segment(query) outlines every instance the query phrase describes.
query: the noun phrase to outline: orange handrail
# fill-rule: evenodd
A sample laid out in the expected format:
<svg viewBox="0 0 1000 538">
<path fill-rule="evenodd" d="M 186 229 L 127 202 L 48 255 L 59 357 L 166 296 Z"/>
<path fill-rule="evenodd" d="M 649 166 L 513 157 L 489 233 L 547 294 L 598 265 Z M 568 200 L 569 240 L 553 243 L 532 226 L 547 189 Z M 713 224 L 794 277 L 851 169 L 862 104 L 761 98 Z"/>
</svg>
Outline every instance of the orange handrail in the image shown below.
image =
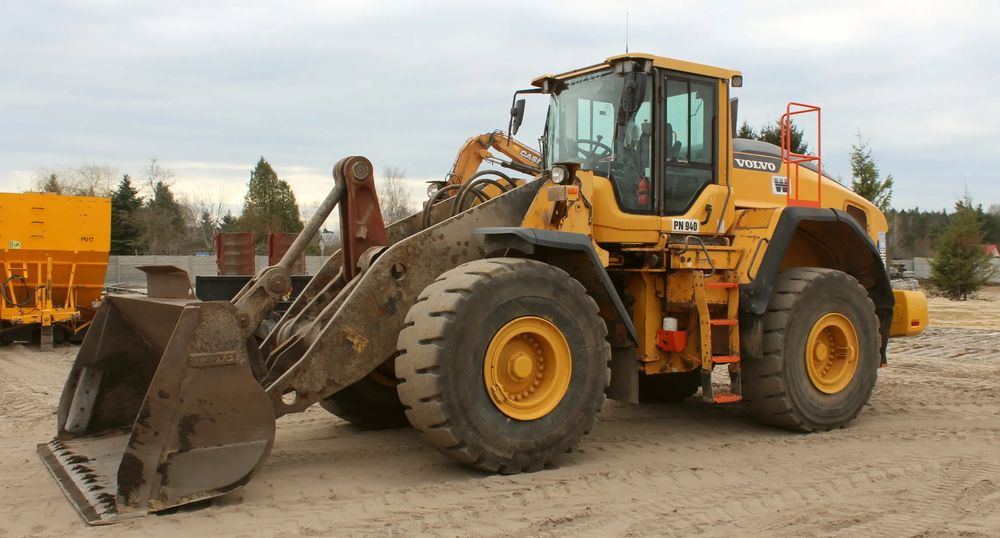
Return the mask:
<svg viewBox="0 0 1000 538">
<path fill-rule="evenodd" d="M 789 102 L 786 108 L 786 113 L 782 115 L 780 120 L 781 136 L 781 155 L 782 161 L 786 168 L 788 187 L 786 194 L 786 202 L 787 206 L 821 207 L 822 170 L 821 133 L 821 107 L 795 102 Z M 796 153 L 791 151 L 791 126 L 792 116 L 816 112 L 817 123 L 816 154 L 812 155 Z M 817 165 L 817 193 L 816 200 L 805 200 L 800 197 L 799 182 L 800 163 L 815 161 Z M 794 189 L 792 178 L 792 165 L 794 165 Z"/>
</svg>

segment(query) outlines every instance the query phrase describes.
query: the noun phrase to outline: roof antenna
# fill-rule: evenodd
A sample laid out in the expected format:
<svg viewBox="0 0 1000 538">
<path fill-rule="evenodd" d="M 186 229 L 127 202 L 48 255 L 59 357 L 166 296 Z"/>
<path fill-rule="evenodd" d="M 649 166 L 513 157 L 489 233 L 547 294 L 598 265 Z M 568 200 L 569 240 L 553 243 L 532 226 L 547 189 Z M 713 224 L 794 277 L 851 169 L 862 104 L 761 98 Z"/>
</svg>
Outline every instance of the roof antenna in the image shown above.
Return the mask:
<svg viewBox="0 0 1000 538">
<path fill-rule="evenodd" d="M 628 12 L 626 9 L 625 26 L 625 52 L 627 55 L 629 51 L 628 42 Z"/>
</svg>

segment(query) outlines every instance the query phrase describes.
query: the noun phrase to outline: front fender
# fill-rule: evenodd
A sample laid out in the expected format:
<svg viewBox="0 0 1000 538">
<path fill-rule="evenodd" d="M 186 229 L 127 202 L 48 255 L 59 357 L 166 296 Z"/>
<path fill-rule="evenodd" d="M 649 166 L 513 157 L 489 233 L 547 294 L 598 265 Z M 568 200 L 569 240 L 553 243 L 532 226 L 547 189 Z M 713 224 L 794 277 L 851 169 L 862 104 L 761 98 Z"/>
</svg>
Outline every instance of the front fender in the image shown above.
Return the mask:
<svg viewBox="0 0 1000 538">
<path fill-rule="evenodd" d="M 638 343 L 638 336 L 631 318 L 601 261 L 593 245 L 591 238 L 584 234 L 522 227 L 494 227 L 476 229 L 474 233 L 483 246 L 484 251 L 492 253 L 512 249 L 550 264 L 559 267 L 581 282 L 598 304 L 606 321 L 610 320 L 622 324 L 633 343 Z"/>
</svg>

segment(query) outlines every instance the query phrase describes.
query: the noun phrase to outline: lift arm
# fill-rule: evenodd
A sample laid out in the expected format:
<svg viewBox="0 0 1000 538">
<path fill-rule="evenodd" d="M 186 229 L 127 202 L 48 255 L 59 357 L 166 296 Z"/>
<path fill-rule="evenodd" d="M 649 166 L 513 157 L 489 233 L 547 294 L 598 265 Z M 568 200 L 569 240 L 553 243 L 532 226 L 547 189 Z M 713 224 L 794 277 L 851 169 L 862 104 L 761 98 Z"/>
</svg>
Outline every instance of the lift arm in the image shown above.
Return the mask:
<svg viewBox="0 0 1000 538">
<path fill-rule="evenodd" d="M 542 157 L 538 152 L 518 141 L 509 137 L 503 132 L 498 130 L 469 138 L 462 146 L 451 170 L 447 176 L 447 184 L 462 184 L 469 180 L 478 170 L 483 161 L 490 161 L 519 172 L 534 176 L 542 171 Z M 505 161 L 496 157 L 491 153 L 491 149 L 496 151 L 508 157 L 511 161 Z"/>
</svg>

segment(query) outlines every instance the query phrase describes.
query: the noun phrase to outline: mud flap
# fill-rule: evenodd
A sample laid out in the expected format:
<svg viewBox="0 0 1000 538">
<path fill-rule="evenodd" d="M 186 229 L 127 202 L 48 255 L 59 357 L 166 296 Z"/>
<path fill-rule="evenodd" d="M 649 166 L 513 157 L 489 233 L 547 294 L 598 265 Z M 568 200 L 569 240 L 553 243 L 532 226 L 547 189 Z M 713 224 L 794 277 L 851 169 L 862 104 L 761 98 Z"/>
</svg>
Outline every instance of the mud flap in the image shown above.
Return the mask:
<svg viewBox="0 0 1000 538">
<path fill-rule="evenodd" d="M 244 485 L 268 455 L 274 439 L 275 417 L 272 403 L 250 370 L 247 348 L 234 306 L 227 302 L 208 302 L 113 295 L 106 297 L 82 346 L 61 397 L 57 438 L 38 447 L 39 454 L 82 517 L 90 524 L 105 524 L 224 494 Z"/>
<path fill-rule="evenodd" d="M 639 362 L 635 346 L 624 347 L 612 346 L 612 358 L 610 362 L 611 376 L 610 382 L 606 392 L 608 398 L 629 403 L 639 403 Z"/>
</svg>

